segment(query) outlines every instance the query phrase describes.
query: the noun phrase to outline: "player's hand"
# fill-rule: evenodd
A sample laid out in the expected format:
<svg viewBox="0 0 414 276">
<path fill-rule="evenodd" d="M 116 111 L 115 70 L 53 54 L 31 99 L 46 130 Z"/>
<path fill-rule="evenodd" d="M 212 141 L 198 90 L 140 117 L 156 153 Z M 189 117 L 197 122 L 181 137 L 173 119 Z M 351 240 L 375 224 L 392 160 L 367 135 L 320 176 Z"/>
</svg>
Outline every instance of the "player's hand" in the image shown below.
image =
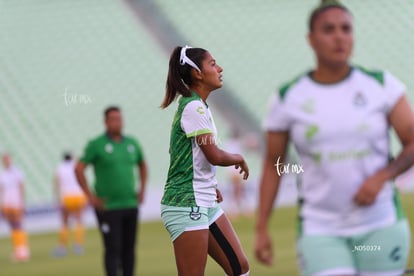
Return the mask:
<svg viewBox="0 0 414 276">
<path fill-rule="evenodd" d="M 273 250 L 272 243 L 271 239 L 267 230 L 262 230 L 264 231 L 259 231 L 256 233 L 255 250 L 255 255 L 257 260 L 261 263 L 269 266 L 273 264 Z"/>
<path fill-rule="evenodd" d="M 243 179 L 246 180 L 248 179 L 249 173 L 249 169 L 247 164 L 244 160 L 240 163 L 235 165 L 235 169 L 240 171 L 238 172 L 241 174 L 243 174 Z"/>
<path fill-rule="evenodd" d="M 385 179 L 378 174 L 374 174 L 374 175 L 366 179 L 357 192 L 354 197 L 354 202 L 359 205 L 363 206 L 367 206 L 373 204 L 375 201 L 377 196 L 383 187 L 386 181 L 386 179 Z"/>
<path fill-rule="evenodd" d="M 221 191 L 218 189 L 216 189 L 217 198 L 217 202 L 220 203 L 223 201 L 223 197 Z"/>
<path fill-rule="evenodd" d="M 92 194 L 88 196 L 88 199 L 93 208 L 97 210 L 103 210 L 104 208 L 104 201 L 96 196 Z"/>
</svg>

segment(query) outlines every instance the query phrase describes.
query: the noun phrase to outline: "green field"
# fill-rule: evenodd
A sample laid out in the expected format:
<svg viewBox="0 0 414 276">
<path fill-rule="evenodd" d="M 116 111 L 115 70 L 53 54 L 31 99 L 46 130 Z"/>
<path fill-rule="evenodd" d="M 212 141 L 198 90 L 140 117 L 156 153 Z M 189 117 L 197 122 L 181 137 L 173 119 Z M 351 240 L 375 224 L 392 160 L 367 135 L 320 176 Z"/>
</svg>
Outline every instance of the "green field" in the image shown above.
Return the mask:
<svg viewBox="0 0 414 276">
<path fill-rule="evenodd" d="M 29 275 L 38 276 L 82 276 L 103 275 L 102 262 L 102 250 L 99 233 L 95 229 L 86 231 L 85 255 L 81 256 L 70 255 L 61 259 L 54 259 L 49 255 L 56 242 L 56 234 L 44 234 L 32 235 L 30 239 L 32 258 L 28 263 L 14 264 L 10 262 L 11 245 L 9 239 L 0 239 L 0 276 L 7 276 Z M 275 213 L 272 220 L 272 229 L 276 258 L 274 266 L 270 268 L 265 267 L 257 263 L 253 257 L 254 219 L 242 218 L 232 222 L 241 240 L 250 261 L 252 275 L 277 275 L 286 276 L 297 275 L 294 240 L 295 236 L 294 228 L 296 212 L 296 208 L 279 208 Z M 171 244 L 167 233 L 159 222 L 142 223 L 139 235 L 138 256 L 138 267 L 136 275 L 176 275 L 174 258 Z M 404 206 L 410 220 L 413 221 L 414 211 L 414 194 L 407 194 L 402 197 Z M 209 260 L 205 275 L 225 275 L 213 261 Z M 414 268 L 414 250 L 412 249 L 408 267 Z"/>
</svg>

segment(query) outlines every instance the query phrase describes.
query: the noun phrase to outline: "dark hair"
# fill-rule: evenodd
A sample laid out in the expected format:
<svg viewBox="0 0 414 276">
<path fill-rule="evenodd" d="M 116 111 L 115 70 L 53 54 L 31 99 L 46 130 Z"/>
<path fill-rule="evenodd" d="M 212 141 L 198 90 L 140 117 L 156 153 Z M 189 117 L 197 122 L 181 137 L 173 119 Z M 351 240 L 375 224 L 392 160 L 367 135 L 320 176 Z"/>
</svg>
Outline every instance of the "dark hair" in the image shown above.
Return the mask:
<svg viewBox="0 0 414 276">
<path fill-rule="evenodd" d="M 119 112 L 121 111 L 119 107 L 115 106 L 110 106 L 106 108 L 104 112 L 104 117 L 107 118 L 110 112 L 116 111 Z"/>
<path fill-rule="evenodd" d="M 69 152 L 65 152 L 63 155 L 63 159 L 66 161 L 72 160 L 72 154 Z"/>
<path fill-rule="evenodd" d="M 178 94 L 182 95 L 184 97 L 188 97 L 192 94 L 188 87 L 193 83 L 191 72 L 191 70 L 196 70 L 187 63 L 186 62 L 183 66 L 180 62 L 180 58 L 181 52 L 182 47 L 176 47 L 173 51 L 170 57 L 168 75 L 166 83 L 166 90 L 163 102 L 161 104 L 160 108 L 166 108 L 177 98 Z M 187 48 L 186 52 L 186 56 L 193 61 L 202 71 L 202 62 L 207 52 L 205 49 L 199 48 Z"/>
<path fill-rule="evenodd" d="M 315 8 L 311 13 L 308 24 L 309 30 L 309 31 L 313 31 L 314 25 L 315 22 L 319 15 L 328 9 L 333 8 L 339 8 L 349 13 L 351 12 L 344 5 L 337 0 L 321 0 L 321 1 L 320 5 Z"/>
</svg>

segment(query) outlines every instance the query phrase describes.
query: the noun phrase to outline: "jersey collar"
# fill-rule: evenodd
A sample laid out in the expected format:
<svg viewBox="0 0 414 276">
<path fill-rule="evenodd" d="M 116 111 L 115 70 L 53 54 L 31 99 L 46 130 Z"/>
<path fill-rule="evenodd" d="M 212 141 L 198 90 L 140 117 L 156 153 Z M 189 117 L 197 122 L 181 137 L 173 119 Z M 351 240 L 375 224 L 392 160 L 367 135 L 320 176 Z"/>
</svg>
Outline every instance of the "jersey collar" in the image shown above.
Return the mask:
<svg viewBox="0 0 414 276">
<path fill-rule="evenodd" d="M 207 108 L 208 108 L 208 104 L 202 99 L 201 98 L 195 91 L 191 90 L 192 97 L 194 97 L 198 99 L 202 102 L 203 102 L 206 107 Z"/>
<path fill-rule="evenodd" d="M 119 143 L 123 142 L 124 138 L 125 138 L 124 135 L 121 134 L 121 139 L 120 141 L 116 141 L 112 139 L 112 138 L 107 131 L 106 133 L 105 131 L 105 137 L 106 135 L 107 139 L 115 143 Z"/>
<path fill-rule="evenodd" d="M 350 66 L 348 74 L 342 79 L 336 82 L 328 83 L 320 82 L 314 79 L 312 76 L 313 71 L 309 71 L 307 75 L 308 77 L 311 81 L 320 85 L 327 85 L 327 86 L 331 85 L 335 85 L 343 82 L 349 78 L 352 74 L 355 68 L 354 66 Z"/>
</svg>

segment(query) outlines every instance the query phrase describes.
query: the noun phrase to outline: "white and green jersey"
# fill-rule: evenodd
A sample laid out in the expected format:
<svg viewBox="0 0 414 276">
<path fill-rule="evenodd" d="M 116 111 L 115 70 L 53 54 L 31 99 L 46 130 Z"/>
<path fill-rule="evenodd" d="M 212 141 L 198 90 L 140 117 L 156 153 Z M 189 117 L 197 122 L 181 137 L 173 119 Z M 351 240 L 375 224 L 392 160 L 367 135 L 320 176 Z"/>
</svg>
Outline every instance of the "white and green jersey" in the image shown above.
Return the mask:
<svg viewBox="0 0 414 276">
<path fill-rule="evenodd" d="M 405 86 L 389 72 L 369 71 L 359 67 L 353 67 L 347 78 L 335 84 L 322 84 L 315 81 L 306 73 L 281 88 L 272 101 L 271 108 L 263 124 L 268 131 L 288 131 L 290 139 L 297 150 L 303 170 L 299 187 L 300 205 L 300 231 L 306 234 L 326 234 L 343 235 L 358 234 L 395 223 L 397 219 L 403 216 L 394 187 L 392 182 L 386 184 L 373 204 L 367 207 L 361 207 L 355 204 L 353 199 L 364 180 L 388 164 L 390 156 L 388 115 L 404 92 Z"/>
<path fill-rule="evenodd" d="M 215 139 L 217 136 L 217 130 L 212 115 L 208 106 L 196 93 L 192 92 L 192 97 L 181 97 L 179 101 L 179 105 L 174 117 L 170 139 L 170 163 L 167 180 L 164 190 L 164 195 L 161 202 L 164 205 L 183 207 L 190 207 L 194 206 L 207 207 L 213 207 L 216 200 L 216 190 L 217 182 L 215 174 L 215 166 L 209 163 L 201 149 L 197 143 L 195 137 L 202 134 L 211 133 Z M 214 141 L 200 141 L 204 143 L 216 142 Z"/>
</svg>

